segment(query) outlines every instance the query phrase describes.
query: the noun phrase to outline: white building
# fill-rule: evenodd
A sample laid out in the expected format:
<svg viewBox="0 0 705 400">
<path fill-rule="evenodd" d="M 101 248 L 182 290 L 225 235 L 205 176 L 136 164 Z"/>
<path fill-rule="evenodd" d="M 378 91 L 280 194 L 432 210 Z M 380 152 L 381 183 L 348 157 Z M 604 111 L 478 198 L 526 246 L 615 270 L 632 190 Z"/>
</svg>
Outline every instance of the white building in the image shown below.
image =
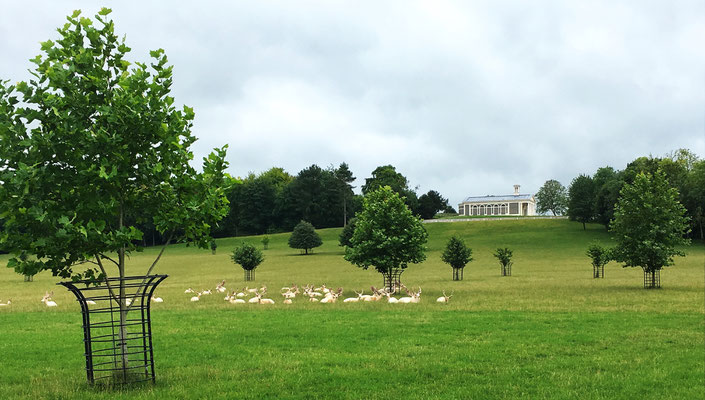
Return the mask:
<svg viewBox="0 0 705 400">
<path fill-rule="evenodd" d="M 472 196 L 467 198 L 459 204 L 458 210 L 460 215 L 467 216 L 489 216 L 498 215 L 521 216 L 527 216 L 536 215 L 536 202 L 534 196 L 529 194 L 519 194 L 520 185 L 514 185 L 514 195 L 502 195 Z"/>
</svg>

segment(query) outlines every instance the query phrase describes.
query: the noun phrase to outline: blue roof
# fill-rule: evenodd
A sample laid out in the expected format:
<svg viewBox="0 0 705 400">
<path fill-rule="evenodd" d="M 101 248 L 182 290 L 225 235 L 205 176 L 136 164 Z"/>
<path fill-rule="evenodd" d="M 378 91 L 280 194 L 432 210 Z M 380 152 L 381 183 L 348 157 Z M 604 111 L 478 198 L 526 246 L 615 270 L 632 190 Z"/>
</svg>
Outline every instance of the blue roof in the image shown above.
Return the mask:
<svg viewBox="0 0 705 400">
<path fill-rule="evenodd" d="M 530 194 L 519 194 L 517 195 L 498 195 L 476 196 L 471 196 L 464 199 L 462 203 L 469 202 L 484 202 L 507 201 L 532 200 L 533 200 L 533 196 Z"/>
</svg>

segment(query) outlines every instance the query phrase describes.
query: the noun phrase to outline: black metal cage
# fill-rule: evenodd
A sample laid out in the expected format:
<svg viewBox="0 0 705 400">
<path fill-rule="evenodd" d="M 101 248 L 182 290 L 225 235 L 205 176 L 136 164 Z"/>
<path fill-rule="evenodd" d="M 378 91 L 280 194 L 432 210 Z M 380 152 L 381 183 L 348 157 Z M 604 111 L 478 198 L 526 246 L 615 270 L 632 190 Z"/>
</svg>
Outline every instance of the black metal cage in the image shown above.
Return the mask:
<svg viewBox="0 0 705 400">
<path fill-rule="evenodd" d="M 400 268 L 395 268 L 383 273 L 384 281 L 384 286 L 385 290 L 392 294 L 397 293 L 401 288 L 401 282 L 400 277 L 404 270 Z"/>
<path fill-rule="evenodd" d="M 458 281 L 463 280 L 463 272 L 464 268 L 452 268 L 453 272 L 452 279 L 454 281 Z"/>
<path fill-rule="evenodd" d="M 506 265 L 501 265 L 501 272 L 502 276 L 511 276 L 511 269 L 512 265 L 511 263 Z"/>
<path fill-rule="evenodd" d="M 604 265 L 601 266 L 597 266 L 593 265 L 593 278 L 604 278 Z"/>
<path fill-rule="evenodd" d="M 244 271 L 244 280 L 247 281 L 254 281 L 255 279 L 255 269 L 247 270 L 246 268 Z"/>
<path fill-rule="evenodd" d="M 644 288 L 650 289 L 659 288 L 661 287 L 660 282 L 660 270 L 648 271 L 644 269 Z"/>
<path fill-rule="evenodd" d="M 90 281 L 64 282 L 58 283 L 68 288 L 76 297 L 82 310 L 87 379 L 91 384 L 104 383 L 109 385 L 134 383 L 155 380 L 152 340 L 150 304 L 156 287 L 169 275 L 150 275 L 108 279 L 100 282 Z"/>
</svg>

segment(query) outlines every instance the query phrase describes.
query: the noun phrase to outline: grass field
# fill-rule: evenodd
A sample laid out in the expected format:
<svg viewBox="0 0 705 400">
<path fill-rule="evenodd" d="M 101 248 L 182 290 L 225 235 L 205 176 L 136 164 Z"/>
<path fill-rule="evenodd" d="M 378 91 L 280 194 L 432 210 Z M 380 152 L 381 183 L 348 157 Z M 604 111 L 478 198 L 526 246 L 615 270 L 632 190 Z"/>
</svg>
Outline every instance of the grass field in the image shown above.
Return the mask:
<svg viewBox="0 0 705 400">
<path fill-rule="evenodd" d="M 204 296 L 199 303 L 191 303 L 184 288 L 211 289 L 223 278 L 231 289 L 244 287 L 242 270 L 228 259 L 230 250 L 245 239 L 259 245 L 259 238 L 231 238 L 218 240 L 218 255 L 180 245 L 169 247 L 156 271 L 171 275 L 156 291 L 166 302 L 152 305 L 157 385 L 124 391 L 95 390 L 85 384 L 80 310 L 71 294 L 54 284 L 59 280 L 44 272 L 27 284 L 9 269 L 0 268 L 0 300 L 13 299 L 13 306 L 0 308 L 0 399 L 25 398 L 269 398 L 395 399 L 462 398 L 589 398 L 618 399 L 649 398 L 705 398 L 705 248 L 700 242 L 686 249 L 688 256 L 662 272 L 662 290 L 643 290 L 641 270 L 607 264 L 605 279 L 592 279 L 590 262 L 583 253 L 591 240 L 610 244 L 609 236 L 600 225 L 583 225 L 565 220 L 500 220 L 429 224 L 428 261 L 412 266 L 401 277 L 406 286 L 422 286 L 423 292 L 420 304 L 352 303 L 319 304 L 300 301 L 288 306 L 275 294 L 282 285 L 312 283 L 345 288 L 345 296 L 352 296 L 354 291 L 382 284 L 378 272 L 361 270 L 344 261 L 336 240 L 340 229 L 320 230 L 325 244 L 308 257 L 286 247 L 287 234 L 272 235 L 265 262 L 258 268 L 256 284 L 267 284 L 277 304 L 237 306 L 224 302 L 221 295 Z M 473 250 L 475 260 L 468 265 L 463 282 L 451 282 L 451 269 L 440 261 L 440 253 L 449 235 L 460 234 Z M 491 254 L 498 246 L 513 248 L 516 257 L 511 277 L 501 277 L 499 265 Z M 156 254 L 156 248 L 132 256 L 130 273 L 141 274 Z M 55 290 L 56 309 L 48 309 L 39 301 L 45 290 Z M 442 290 L 455 291 L 449 305 L 435 303 Z"/>
</svg>

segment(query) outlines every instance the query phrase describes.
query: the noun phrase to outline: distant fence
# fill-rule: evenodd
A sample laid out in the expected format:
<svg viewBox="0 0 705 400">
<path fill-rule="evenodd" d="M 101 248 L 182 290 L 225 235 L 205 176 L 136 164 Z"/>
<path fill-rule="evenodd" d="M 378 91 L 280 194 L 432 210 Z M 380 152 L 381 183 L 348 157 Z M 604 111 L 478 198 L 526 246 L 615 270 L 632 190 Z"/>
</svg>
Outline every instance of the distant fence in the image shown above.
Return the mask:
<svg viewBox="0 0 705 400">
<path fill-rule="evenodd" d="M 435 219 L 429 219 L 422 221 L 425 223 L 456 222 L 464 222 L 487 221 L 519 220 L 544 219 L 568 219 L 568 216 L 520 216 L 518 217 L 497 217 L 475 218 L 457 218 Z"/>
</svg>

